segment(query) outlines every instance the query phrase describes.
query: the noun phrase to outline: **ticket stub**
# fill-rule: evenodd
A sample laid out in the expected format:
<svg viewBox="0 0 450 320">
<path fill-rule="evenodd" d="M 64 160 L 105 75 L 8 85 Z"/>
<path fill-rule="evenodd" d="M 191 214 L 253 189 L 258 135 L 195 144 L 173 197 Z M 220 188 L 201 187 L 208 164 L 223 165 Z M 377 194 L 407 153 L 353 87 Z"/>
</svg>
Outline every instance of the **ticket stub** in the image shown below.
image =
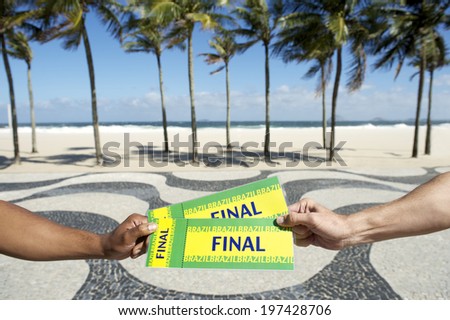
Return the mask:
<svg viewBox="0 0 450 320">
<path fill-rule="evenodd" d="M 287 206 L 282 189 L 277 176 L 265 179 L 237 187 L 199 198 L 181 203 L 175 204 L 165 207 L 154 209 L 147 212 L 149 219 L 160 218 L 213 218 L 275 218 L 288 213 Z"/>
<path fill-rule="evenodd" d="M 167 268 L 205 268 L 228 269 L 259 269 L 282 270 L 293 270 L 294 263 L 292 233 L 290 229 L 277 226 L 273 219 L 183 219 L 162 218 L 154 220 L 158 225 L 157 231 L 151 236 L 146 265 L 150 267 Z"/>
</svg>

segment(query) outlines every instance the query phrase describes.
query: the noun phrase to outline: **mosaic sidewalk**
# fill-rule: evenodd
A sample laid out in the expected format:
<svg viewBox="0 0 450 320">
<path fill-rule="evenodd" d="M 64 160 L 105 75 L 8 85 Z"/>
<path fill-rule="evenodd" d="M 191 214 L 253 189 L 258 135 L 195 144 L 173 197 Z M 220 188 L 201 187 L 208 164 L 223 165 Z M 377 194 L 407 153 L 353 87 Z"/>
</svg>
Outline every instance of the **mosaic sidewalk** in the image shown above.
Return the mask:
<svg viewBox="0 0 450 320">
<path fill-rule="evenodd" d="M 145 268 L 145 257 L 120 261 L 94 260 L 47 262 L 27 262 L 0 255 L 0 299 L 450 299 L 450 253 L 448 249 L 450 230 L 429 235 L 393 240 L 350 248 L 336 252 L 314 247 L 295 248 L 295 271 L 175 270 Z M 101 233 L 111 231 L 132 212 L 145 214 L 146 210 L 198 197 L 274 175 L 279 177 L 287 196 L 288 204 L 307 196 L 342 214 L 352 213 L 373 205 L 395 199 L 442 172 L 449 171 L 450 167 L 442 168 L 427 168 L 361 171 L 354 170 L 244 171 L 211 171 L 160 173 L 31 174 L 0 174 L 0 198 L 25 207 L 62 224 Z"/>
</svg>

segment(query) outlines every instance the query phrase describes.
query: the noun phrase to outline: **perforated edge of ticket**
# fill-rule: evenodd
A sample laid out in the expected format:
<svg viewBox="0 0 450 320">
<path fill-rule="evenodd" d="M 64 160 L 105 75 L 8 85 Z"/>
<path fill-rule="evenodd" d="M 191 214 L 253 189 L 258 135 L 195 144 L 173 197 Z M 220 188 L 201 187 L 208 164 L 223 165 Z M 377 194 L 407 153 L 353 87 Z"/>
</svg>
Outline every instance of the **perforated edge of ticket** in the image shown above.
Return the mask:
<svg viewBox="0 0 450 320">
<path fill-rule="evenodd" d="M 201 268 L 290 270 L 294 270 L 294 261 L 292 235 L 290 229 L 277 226 L 273 219 L 182 219 L 163 218 L 154 220 L 158 225 L 157 231 L 151 236 L 146 265 L 150 267 L 163 268 Z"/>
</svg>

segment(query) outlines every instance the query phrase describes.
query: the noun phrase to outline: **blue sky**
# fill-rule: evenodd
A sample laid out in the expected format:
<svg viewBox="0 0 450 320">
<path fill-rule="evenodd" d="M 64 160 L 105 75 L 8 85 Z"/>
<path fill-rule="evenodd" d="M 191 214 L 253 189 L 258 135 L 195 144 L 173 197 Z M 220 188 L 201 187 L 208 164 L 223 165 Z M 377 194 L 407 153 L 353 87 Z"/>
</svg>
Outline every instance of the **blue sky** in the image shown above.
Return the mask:
<svg viewBox="0 0 450 320">
<path fill-rule="evenodd" d="M 155 57 L 149 54 L 124 52 L 117 41 L 106 32 L 106 28 L 98 23 L 95 15 L 90 14 L 87 23 L 94 59 L 100 122 L 119 121 L 161 121 L 158 74 Z M 89 77 L 83 45 L 76 51 L 64 51 L 58 41 L 43 45 L 32 43 L 34 58 L 32 65 L 32 73 L 37 122 L 91 122 Z M 378 117 L 390 120 L 407 120 L 415 117 L 417 77 L 410 82 L 410 77 L 414 70 L 405 66 L 398 79 L 393 81 L 393 71 L 369 71 L 362 89 L 350 95 L 342 86 L 338 103 L 338 117 L 347 120 L 370 120 Z M 316 80 L 306 80 L 302 78 L 309 65 L 285 64 L 275 56 L 271 61 L 271 120 L 321 120 L 321 99 L 315 95 Z M 262 46 L 258 44 L 243 54 L 234 58 L 230 65 L 232 120 L 264 121 L 264 58 Z M 211 51 L 208 44 L 212 33 L 196 31 L 194 35 L 195 69 L 195 88 L 198 120 L 225 120 L 225 86 L 224 73 L 209 75 L 215 66 L 207 66 L 197 54 Z M 187 69 L 187 53 L 176 49 L 163 53 L 163 68 L 169 121 L 190 121 L 190 114 Z M 434 91 L 433 120 L 450 120 L 450 67 L 436 73 Z M 29 108 L 25 62 L 11 59 L 18 112 L 19 123 L 29 123 Z M 8 87 L 2 60 L 0 64 L 0 123 L 7 123 L 7 106 L 9 102 Z M 328 111 L 329 115 L 332 88 L 330 83 L 328 90 Z M 427 101 L 425 97 L 422 117 L 426 116 L 425 109 Z M 344 68 L 350 62 L 345 55 Z"/>
</svg>

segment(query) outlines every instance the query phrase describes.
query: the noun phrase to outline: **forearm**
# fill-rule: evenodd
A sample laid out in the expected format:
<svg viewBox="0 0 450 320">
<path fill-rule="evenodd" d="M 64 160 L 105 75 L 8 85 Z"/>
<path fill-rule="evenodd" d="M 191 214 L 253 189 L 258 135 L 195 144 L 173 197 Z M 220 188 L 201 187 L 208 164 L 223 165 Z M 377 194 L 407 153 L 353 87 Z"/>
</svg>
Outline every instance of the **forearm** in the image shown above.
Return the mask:
<svg viewBox="0 0 450 320">
<path fill-rule="evenodd" d="M 14 257 L 29 260 L 39 260 L 43 261 L 54 260 L 76 259 L 101 258 L 105 257 L 104 248 L 105 236 L 99 235 L 85 231 L 71 228 L 55 223 L 43 217 L 34 214 L 25 209 L 0 200 L 0 253 Z"/>
<path fill-rule="evenodd" d="M 425 234 L 450 228 L 450 173 L 446 173 L 441 175 L 422 185 L 403 197 L 389 203 L 367 209 L 349 216 L 349 221 L 352 231 L 349 238 L 346 242 L 350 245 L 368 243 L 395 238 Z"/>
</svg>

